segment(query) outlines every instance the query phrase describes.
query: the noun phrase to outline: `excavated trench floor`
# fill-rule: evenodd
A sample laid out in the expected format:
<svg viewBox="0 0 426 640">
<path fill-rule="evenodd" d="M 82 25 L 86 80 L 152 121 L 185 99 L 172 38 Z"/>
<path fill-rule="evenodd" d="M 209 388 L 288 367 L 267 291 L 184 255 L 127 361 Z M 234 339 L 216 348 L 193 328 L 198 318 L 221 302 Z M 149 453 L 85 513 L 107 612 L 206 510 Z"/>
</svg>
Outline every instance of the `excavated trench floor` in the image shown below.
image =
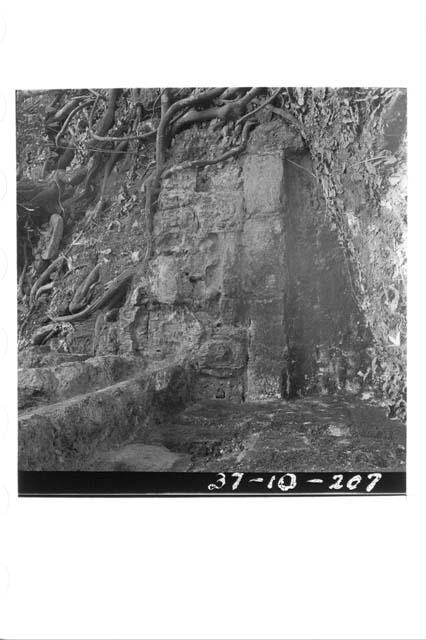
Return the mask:
<svg viewBox="0 0 426 640">
<path fill-rule="evenodd" d="M 237 405 L 224 400 L 209 400 L 192 404 L 180 412 L 168 417 L 158 424 L 153 442 L 134 442 L 102 452 L 89 465 L 89 469 L 99 469 L 145 471 L 273 471 L 288 470 L 295 471 L 374 470 L 403 471 L 405 467 L 405 428 L 402 423 L 387 418 L 385 410 L 349 396 L 332 396 L 308 397 L 290 402 L 275 400 Z"/>
<path fill-rule="evenodd" d="M 63 356 L 59 363 L 39 350 L 27 362 L 32 366 L 19 370 L 20 426 L 19 431 L 20 469 L 41 470 L 166 471 L 244 471 L 249 472 L 286 471 L 365 471 L 384 470 L 403 471 L 405 467 L 405 427 L 400 421 L 388 419 L 384 409 L 353 396 L 342 394 L 301 398 L 293 401 L 269 400 L 239 404 L 222 399 L 200 401 L 172 411 L 169 405 L 176 394 L 183 379 L 173 377 L 178 367 L 140 372 L 140 361 L 116 356 L 77 359 Z"/>
</svg>

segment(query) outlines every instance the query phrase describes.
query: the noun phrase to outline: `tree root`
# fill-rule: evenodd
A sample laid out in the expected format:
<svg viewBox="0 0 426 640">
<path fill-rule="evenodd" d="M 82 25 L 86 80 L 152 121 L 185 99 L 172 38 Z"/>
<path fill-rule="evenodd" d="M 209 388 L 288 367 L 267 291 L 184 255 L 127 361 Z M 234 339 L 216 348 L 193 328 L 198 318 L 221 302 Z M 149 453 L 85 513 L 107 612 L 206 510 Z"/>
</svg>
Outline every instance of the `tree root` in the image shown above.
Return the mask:
<svg viewBox="0 0 426 640">
<path fill-rule="evenodd" d="M 208 121 L 216 119 L 226 122 L 234 121 L 241 116 L 247 105 L 256 95 L 262 91 L 262 88 L 252 88 L 241 98 L 228 102 L 222 106 L 211 108 L 199 111 L 192 109 L 177 120 L 172 130 L 173 136 L 184 128 L 196 123 Z"/>
<path fill-rule="evenodd" d="M 92 133 L 92 137 L 96 140 L 106 142 L 116 142 L 137 140 L 141 141 L 145 140 L 154 139 L 158 130 L 152 130 L 139 135 L 119 136 L 100 136 L 96 133 Z"/>
<path fill-rule="evenodd" d="M 40 287 L 37 291 L 35 295 L 35 300 L 36 300 L 44 293 L 53 289 L 53 282 L 50 282 Z"/>
<path fill-rule="evenodd" d="M 58 147 L 60 139 L 67 127 L 72 118 L 81 110 L 93 102 L 93 99 L 90 99 L 76 106 L 69 114 L 65 120 L 60 130 L 55 138 L 55 143 L 56 147 Z"/>
<path fill-rule="evenodd" d="M 78 96 L 73 98 L 65 104 L 62 108 L 55 112 L 53 116 L 49 118 L 47 124 L 49 124 L 61 122 L 67 118 L 69 114 L 73 111 L 80 102 L 83 96 Z"/>
<path fill-rule="evenodd" d="M 147 246 L 145 256 L 145 263 L 152 255 L 152 240 L 153 226 L 154 204 L 157 200 L 159 194 L 161 183 L 161 179 L 156 170 L 147 180 L 145 184 L 145 227 Z"/>
<path fill-rule="evenodd" d="M 71 139 L 69 143 L 65 148 L 63 152 L 60 156 L 57 163 L 57 169 L 62 170 L 66 169 L 71 163 L 74 158 L 75 154 L 75 140 Z"/>
<path fill-rule="evenodd" d="M 164 179 L 179 171 L 194 168 L 198 168 L 217 164 L 237 155 L 243 151 L 247 143 L 249 131 L 251 127 L 255 126 L 256 123 L 252 121 L 247 121 L 244 126 L 241 138 L 241 144 L 237 147 L 231 149 L 219 156 L 213 159 L 199 160 L 188 161 L 165 170 L 161 175 L 161 179 Z"/>
<path fill-rule="evenodd" d="M 271 96 L 252 111 L 239 118 L 236 123 L 236 126 L 238 126 L 244 121 L 249 118 L 272 102 L 279 94 L 281 90 L 280 86 Z"/>
<path fill-rule="evenodd" d="M 303 134 L 301 124 L 296 117 L 287 110 L 282 109 L 271 105 L 267 105 L 266 108 L 282 118 L 288 122 L 288 123 L 293 125 L 297 130 Z"/>
<path fill-rule="evenodd" d="M 59 270 L 63 265 L 65 260 L 65 257 L 61 255 L 43 272 L 33 285 L 31 289 L 29 302 L 30 308 L 33 306 L 38 289 L 44 284 L 49 277 L 55 270 Z"/>
<path fill-rule="evenodd" d="M 122 153 L 124 153 L 128 145 L 127 139 L 124 139 L 114 150 L 114 152 L 108 160 L 105 166 L 104 174 L 100 197 L 103 201 L 107 182 L 110 175 L 114 166 L 119 159 Z"/>
<path fill-rule="evenodd" d="M 99 124 L 97 129 L 96 134 L 100 136 L 104 136 L 114 123 L 115 109 L 116 103 L 121 92 L 121 89 L 113 89 L 109 91 L 107 102 L 107 108 L 105 113 Z"/>
<path fill-rule="evenodd" d="M 172 104 L 168 110 L 161 119 L 157 130 L 156 149 L 156 159 L 158 171 L 160 173 L 165 163 L 166 147 L 167 134 L 170 123 L 173 117 L 181 111 L 190 107 L 208 102 L 222 94 L 225 90 L 224 88 L 216 89 L 211 89 L 195 95 L 191 95 Z"/>
<path fill-rule="evenodd" d="M 86 298 L 89 291 L 92 285 L 96 284 L 99 280 L 100 272 L 100 264 L 97 264 L 89 273 L 81 285 L 77 288 L 69 306 L 69 309 L 72 314 L 76 313 L 81 310 L 84 306 L 86 302 Z"/>
<path fill-rule="evenodd" d="M 161 92 L 160 96 L 161 110 L 161 118 L 164 117 L 170 107 L 170 97 L 169 92 L 167 88 L 166 88 Z"/>
<path fill-rule="evenodd" d="M 104 169 L 104 173 L 99 198 L 94 208 L 87 211 L 86 216 L 86 225 L 96 218 L 99 212 L 101 211 L 104 204 L 105 192 L 108 180 L 113 168 L 116 163 L 125 152 L 128 145 L 128 140 L 123 140 L 116 148 L 107 162 Z M 90 182 L 86 186 L 85 193 L 86 195 Z M 87 178 L 85 182 L 88 182 Z"/>
<path fill-rule="evenodd" d="M 133 267 L 125 271 L 112 281 L 108 289 L 91 304 L 85 309 L 77 313 L 66 316 L 51 318 L 52 322 L 75 322 L 87 319 L 96 311 L 104 307 L 116 295 L 119 290 L 128 285 L 130 280 L 134 276 L 136 271 L 134 267 Z"/>
<path fill-rule="evenodd" d="M 59 189 L 58 184 L 54 181 L 49 181 L 38 185 L 33 183 L 32 188 L 22 188 L 18 185 L 17 193 L 18 199 L 18 204 L 27 205 L 33 209 L 40 208 L 48 209 L 57 204 L 59 193 Z"/>
<path fill-rule="evenodd" d="M 25 243 L 23 253 L 24 251 L 24 262 L 21 273 L 19 278 L 17 296 L 19 302 L 23 299 L 23 290 L 26 272 L 27 270 L 28 264 L 27 247 Z"/>
<path fill-rule="evenodd" d="M 114 89 L 109 92 L 107 102 L 107 109 L 98 126 L 96 134 L 93 131 L 93 115 L 100 96 L 96 96 L 89 118 L 89 130 L 92 137 L 98 137 L 101 141 L 98 148 L 90 149 L 93 153 L 89 161 L 90 166 L 86 169 L 83 177 L 78 180 L 78 184 L 84 180 L 83 192 L 68 199 L 64 204 L 68 211 L 86 198 L 91 199 L 91 187 L 93 180 L 100 169 L 102 165 L 102 153 L 107 153 L 111 155 L 104 169 L 104 175 L 100 198 L 98 204 L 95 208 L 96 213 L 102 208 L 104 192 L 107 180 L 115 163 L 125 151 L 128 142 L 126 138 L 120 138 L 121 142 L 114 150 L 101 148 L 105 147 L 107 139 L 105 135 L 114 122 L 116 103 L 122 89 Z"/>
<path fill-rule="evenodd" d="M 208 89 L 198 94 L 193 94 L 172 104 L 162 116 L 157 130 L 156 145 L 156 169 L 145 184 L 145 213 L 147 246 L 145 262 L 152 256 L 153 206 L 157 199 L 160 190 L 166 158 L 166 151 L 168 134 L 173 118 L 185 110 L 208 102 L 226 93 L 224 88 Z M 201 111 L 191 112 L 191 122 L 207 120 L 215 118 L 235 119 L 240 115 L 254 96 L 264 89 L 253 87 L 241 98 L 221 107 L 215 107 Z M 219 162 L 235 155 L 241 151 L 243 147 L 241 146 L 227 152 L 222 156 L 214 161 L 196 161 L 190 166 L 204 166 Z M 188 124 L 189 118 L 184 121 Z"/>
<path fill-rule="evenodd" d="M 242 87 L 228 87 L 220 96 L 219 100 L 220 102 L 224 102 L 228 100 L 232 100 L 239 93 L 244 90 L 244 88 Z M 245 89 L 247 91 L 249 89 Z"/>
<path fill-rule="evenodd" d="M 161 175 L 164 168 L 166 155 L 167 137 L 170 124 L 173 118 L 178 114 L 184 110 L 199 105 L 204 104 L 218 97 L 224 93 L 225 88 L 216 88 L 207 90 L 198 94 L 193 94 L 174 103 L 162 115 L 157 131 L 156 140 L 156 170 L 146 182 L 145 186 L 146 194 L 146 201 L 145 205 L 148 245 L 151 244 L 150 240 L 152 229 L 152 206 L 160 187 L 161 179 Z M 149 256 L 151 252 L 150 247 L 148 247 L 147 255 Z"/>
<path fill-rule="evenodd" d="M 31 341 L 32 345 L 40 345 L 44 344 L 51 338 L 59 332 L 61 328 L 57 325 L 53 323 L 50 323 L 36 330 L 31 337 Z"/>
<path fill-rule="evenodd" d="M 62 138 L 68 140 L 69 125 L 78 112 L 91 104 L 88 128 L 90 136 L 96 142 L 88 155 L 89 165 L 74 172 L 71 177 L 61 170 L 68 166 L 74 156 L 73 139 L 66 145 L 65 151 L 58 159 L 55 180 L 39 185 L 22 183 L 20 194 L 23 201 L 36 211 L 37 216 L 53 213 L 50 221 L 52 232 L 42 258 L 51 261 L 58 253 L 63 231 L 63 219 L 56 211 L 64 197 L 64 207 L 68 213 L 78 201 L 80 210 L 94 201 L 93 181 L 99 171 L 103 170 L 99 199 L 83 228 L 83 234 L 91 220 L 102 208 L 108 181 L 115 164 L 122 156 L 131 140 L 149 140 L 156 137 L 155 151 L 156 167 L 145 183 L 145 198 L 147 257 L 152 255 L 153 216 L 162 180 L 181 170 L 214 165 L 236 156 L 246 148 L 249 131 L 255 124 L 249 117 L 266 106 L 276 98 L 277 91 L 250 114 L 244 115 L 251 100 L 266 89 L 257 87 L 247 88 L 216 88 L 193 92 L 179 100 L 175 92 L 166 89 L 160 94 L 161 116 L 157 130 L 136 135 L 141 115 L 141 108 L 136 105 L 136 117 L 132 119 L 128 115 L 127 124 L 114 128 L 116 135 L 108 136 L 108 132 L 114 124 L 115 112 L 121 89 L 111 89 L 106 97 L 94 91 L 67 100 L 65 105 L 58 109 L 57 104 L 64 97 L 63 93 L 56 97 L 46 122 L 50 139 L 57 149 Z M 236 122 L 243 125 L 240 143 L 213 159 L 195 160 L 166 168 L 166 155 L 170 136 L 193 123 L 209 121 L 213 119 L 225 122 Z M 99 278 L 98 264 L 76 290 L 69 307 L 70 315 L 51 319 L 55 322 L 77 322 L 83 320 L 121 295 L 135 272 L 134 266 L 113 281 L 108 289 L 85 308 L 80 308 L 90 300 L 90 293 Z M 67 254 L 72 248 L 74 241 L 41 275 L 32 286 L 29 298 L 30 311 L 39 295 L 55 286 L 48 281 L 52 273 L 63 266 Z M 97 108 L 100 99 L 106 102 L 104 114 L 99 118 Z M 102 153 L 111 153 L 104 165 Z M 111 143 L 119 143 L 114 150 Z M 126 131 L 131 135 L 119 136 Z"/>
</svg>

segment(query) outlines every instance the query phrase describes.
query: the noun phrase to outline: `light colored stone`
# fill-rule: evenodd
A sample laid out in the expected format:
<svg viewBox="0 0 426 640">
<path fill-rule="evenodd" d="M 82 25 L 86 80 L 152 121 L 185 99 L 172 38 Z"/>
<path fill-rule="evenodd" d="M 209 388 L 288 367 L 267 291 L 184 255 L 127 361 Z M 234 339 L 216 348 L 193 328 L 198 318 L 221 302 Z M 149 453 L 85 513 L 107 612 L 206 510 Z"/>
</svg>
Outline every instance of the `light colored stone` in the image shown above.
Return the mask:
<svg viewBox="0 0 426 640">
<path fill-rule="evenodd" d="M 160 472 L 173 471 L 179 464 L 179 470 L 183 470 L 190 463 L 190 456 L 173 452 L 161 445 L 136 444 L 127 445 L 118 449 L 108 452 L 94 462 L 94 468 L 98 471 L 122 471 L 145 472 Z"/>
<path fill-rule="evenodd" d="M 281 152 L 274 155 L 248 155 L 243 164 L 244 195 L 246 211 L 248 217 L 260 213 L 263 215 L 279 210 L 282 205 L 281 200 L 283 175 L 284 171 L 283 166 L 283 156 Z"/>
<path fill-rule="evenodd" d="M 151 269 L 152 274 L 150 280 L 151 290 L 155 298 L 160 302 L 167 303 L 171 303 L 175 302 L 178 292 L 176 259 L 172 256 L 159 256 L 152 262 Z"/>
</svg>

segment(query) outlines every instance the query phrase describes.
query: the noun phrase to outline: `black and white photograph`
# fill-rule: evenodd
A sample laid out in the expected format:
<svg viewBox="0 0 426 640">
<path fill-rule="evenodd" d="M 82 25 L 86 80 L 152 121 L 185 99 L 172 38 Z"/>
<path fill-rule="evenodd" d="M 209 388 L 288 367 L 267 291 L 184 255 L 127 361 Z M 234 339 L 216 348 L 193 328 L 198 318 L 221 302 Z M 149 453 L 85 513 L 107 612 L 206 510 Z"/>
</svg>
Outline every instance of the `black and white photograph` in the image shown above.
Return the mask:
<svg viewBox="0 0 426 640">
<path fill-rule="evenodd" d="M 78 493 L 100 481 L 100 492 L 133 492 L 274 493 L 405 491 L 406 432 L 406 88 L 392 87 L 227 87 L 101 88 L 20 90 L 16 91 L 19 467 L 23 494 L 42 491 Z M 38 475 L 33 472 L 68 472 L 68 475 Z"/>
<path fill-rule="evenodd" d="M 310 0 L 244 0 L 133 2 L 0 0 L 0 380 L 0 639 L 33 640 L 425 640 L 424 583 L 426 568 L 424 381 L 426 354 L 424 299 L 426 218 L 424 211 L 426 128 L 426 6 L 422 2 Z"/>
</svg>

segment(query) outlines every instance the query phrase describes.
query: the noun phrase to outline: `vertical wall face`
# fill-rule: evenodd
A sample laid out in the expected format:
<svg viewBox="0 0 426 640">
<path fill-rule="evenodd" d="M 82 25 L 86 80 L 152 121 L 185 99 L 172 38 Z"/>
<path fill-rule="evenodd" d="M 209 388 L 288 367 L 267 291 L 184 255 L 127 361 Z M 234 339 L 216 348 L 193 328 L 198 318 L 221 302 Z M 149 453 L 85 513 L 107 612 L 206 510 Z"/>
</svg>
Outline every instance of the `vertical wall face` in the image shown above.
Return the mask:
<svg viewBox="0 0 426 640">
<path fill-rule="evenodd" d="M 222 166 L 212 166 L 200 171 L 192 170 L 178 172 L 163 182 L 160 198 L 154 220 L 154 247 L 155 251 L 145 283 L 147 294 L 138 307 L 129 305 L 123 313 L 123 336 L 130 336 L 123 348 L 138 351 L 146 360 L 147 364 L 159 364 L 175 360 L 190 363 L 196 370 L 193 398 L 226 398 L 241 402 L 245 394 L 245 370 L 247 358 L 247 332 L 241 316 L 241 233 L 244 217 L 243 192 L 240 163 L 231 161 Z M 190 130 L 181 135 L 174 150 L 173 161 L 178 162 L 202 156 L 206 149 L 212 148 L 212 154 L 217 153 L 211 132 L 204 132 L 205 140 L 201 139 L 201 149 L 193 147 L 200 144 L 200 133 L 197 129 L 195 136 Z"/>
<path fill-rule="evenodd" d="M 281 397 L 281 377 L 285 347 L 285 331 L 283 323 L 285 290 L 288 285 L 288 277 L 286 271 L 285 250 L 284 214 L 282 197 L 284 192 L 284 177 L 283 150 L 277 150 L 265 154 L 259 151 L 246 155 L 243 166 L 245 215 L 242 233 L 242 293 L 248 334 L 247 399 L 252 400 L 268 397 Z"/>
<path fill-rule="evenodd" d="M 155 253 L 144 281 L 140 282 L 121 316 L 121 351 L 138 351 L 149 365 L 185 360 L 196 369 L 194 398 L 226 398 L 238 401 L 295 395 L 312 391 L 323 391 L 345 386 L 349 369 L 357 366 L 348 355 L 359 334 L 358 319 L 351 296 L 343 253 L 317 196 L 317 184 L 309 173 L 309 159 L 299 138 L 278 121 L 258 126 L 251 137 L 245 154 L 238 159 L 204 169 L 178 172 L 164 182 L 154 222 Z M 211 132 L 205 131 L 203 141 L 198 130 L 192 139 L 190 130 L 181 135 L 173 152 L 173 161 L 178 162 L 198 157 L 213 145 Z"/>
<path fill-rule="evenodd" d="M 318 196 L 316 181 L 312 175 L 309 155 L 305 153 L 287 153 L 285 160 L 285 219 L 286 257 L 288 272 L 288 285 L 286 289 L 284 322 L 287 339 L 287 349 L 283 374 L 283 397 L 291 397 L 300 393 L 336 391 L 345 388 L 350 389 L 362 364 L 363 353 L 369 338 L 354 299 L 348 263 L 343 250 L 339 244 L 336 230 L 326 213 L 324 203 Z"/>
</svg>

